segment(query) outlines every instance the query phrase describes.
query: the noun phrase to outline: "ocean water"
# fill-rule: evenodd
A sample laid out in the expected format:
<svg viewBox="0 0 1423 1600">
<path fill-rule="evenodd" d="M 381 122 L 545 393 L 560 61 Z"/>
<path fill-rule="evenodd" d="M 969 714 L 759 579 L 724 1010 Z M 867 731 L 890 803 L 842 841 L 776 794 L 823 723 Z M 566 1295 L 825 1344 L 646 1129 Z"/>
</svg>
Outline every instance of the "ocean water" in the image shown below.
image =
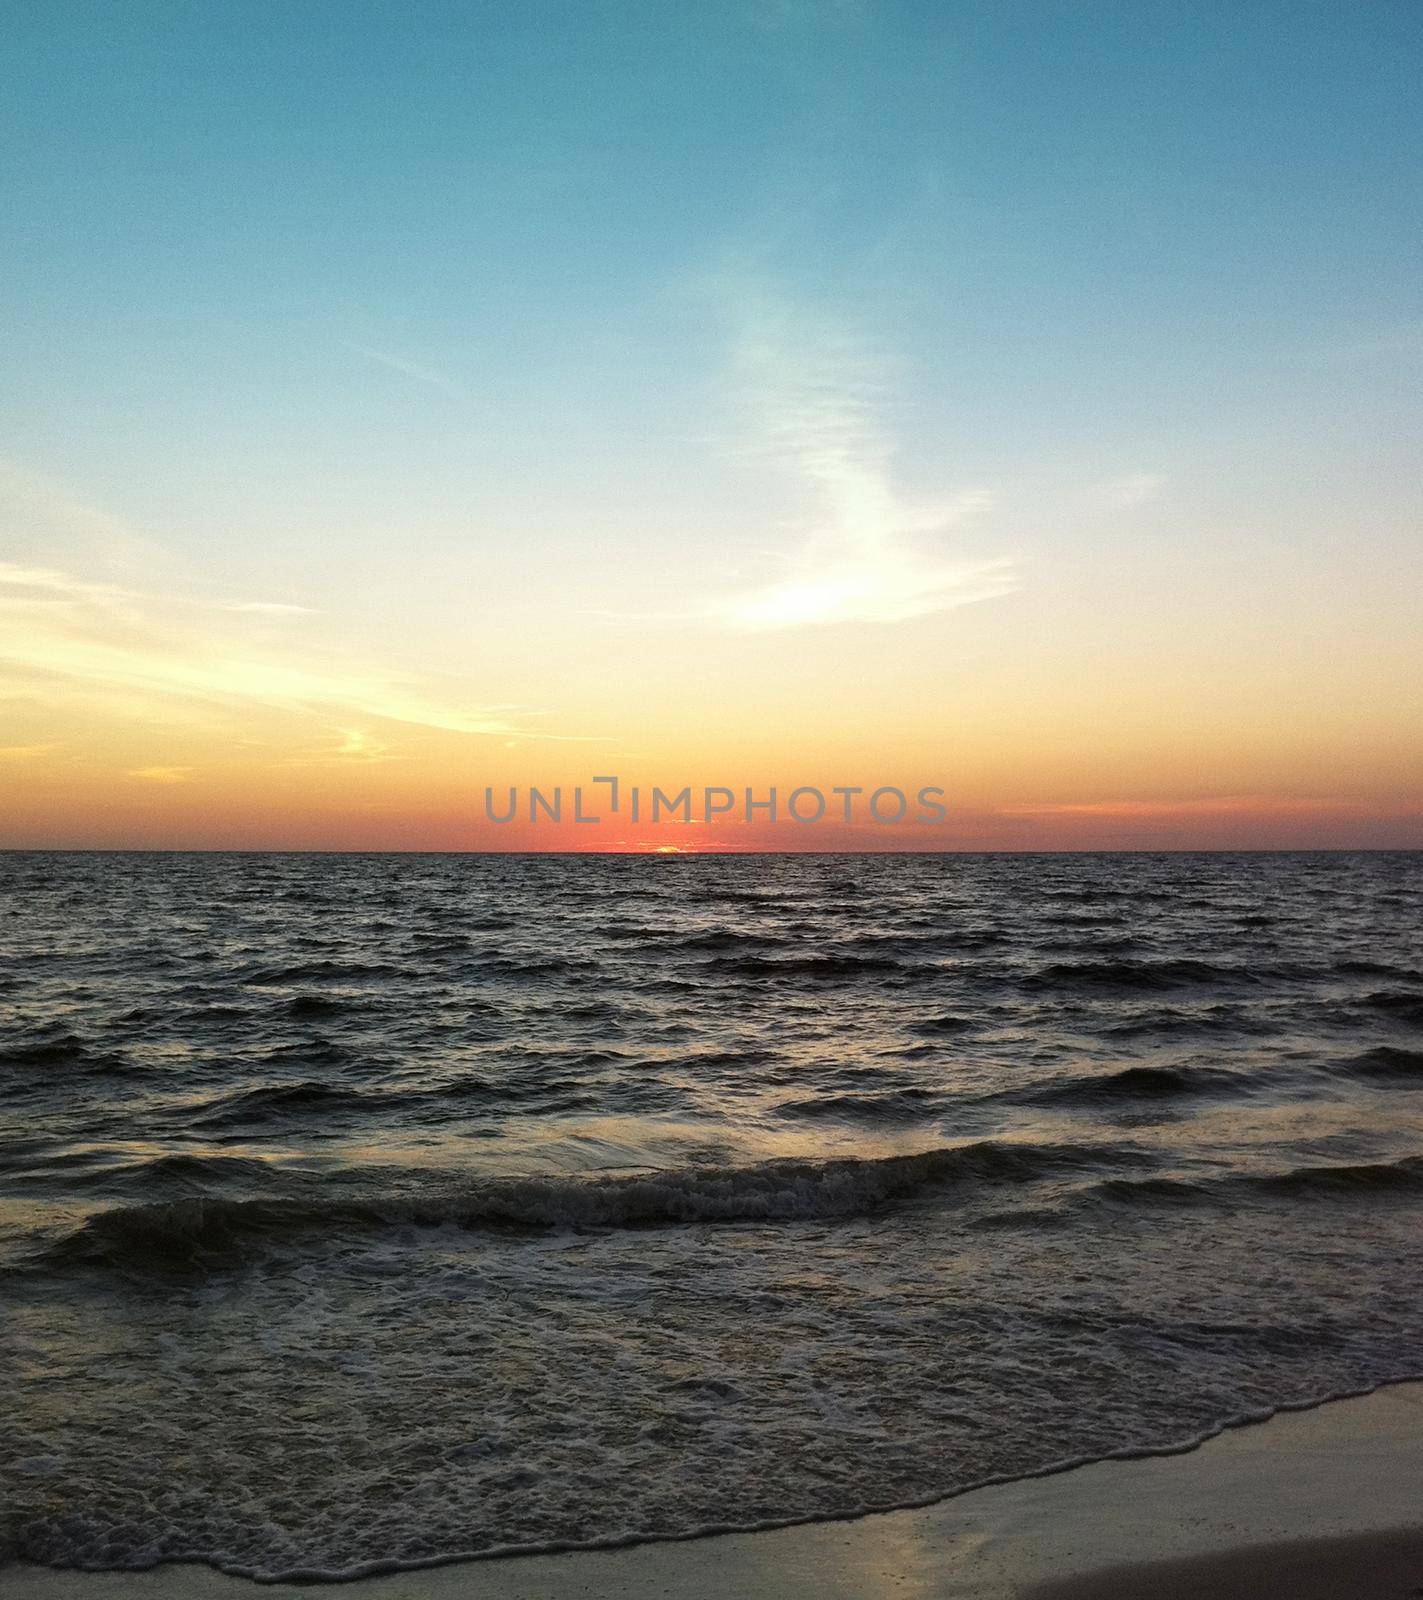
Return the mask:
<svg viewBox="0 0 1423 1600">
<path fill-rule="evenodd" d="M 1389 854 L 692 858 L 6 854 L 0 867 L 0 1556 L 103 1569 L 191 1559 L 262 1577 L 347 1574 L 462 1556 L 678 1536 L 894 1507 L 1084 1459 L 1184 1446 L 1225 1425 L 1423 1372 L 1423 855 Z"/>
</svg>

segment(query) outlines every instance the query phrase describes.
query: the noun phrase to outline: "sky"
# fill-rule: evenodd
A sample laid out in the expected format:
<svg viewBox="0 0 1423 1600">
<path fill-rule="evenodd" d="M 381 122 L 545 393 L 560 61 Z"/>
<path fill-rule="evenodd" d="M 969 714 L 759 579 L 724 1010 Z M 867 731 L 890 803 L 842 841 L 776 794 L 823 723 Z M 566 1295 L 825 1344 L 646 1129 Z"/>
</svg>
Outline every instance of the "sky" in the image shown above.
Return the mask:
<svg viewBox="0 0 1423 1600">
<path fill-rule="evenodd" d="M 0 847 L 350 849 L 1145 849 L 1423 847 L 1423 489 L 1416 466 L 1423 385 L 1423 12 L 1414 2 L 745 0 L 663 3 L 310 0 L 11 4 L 0 127 Z M 570 792 L 600 774 L 646 790 L 943 789 L 943 821 L 674 819 L 528 820 L 527 790 Z"/>
</svg>

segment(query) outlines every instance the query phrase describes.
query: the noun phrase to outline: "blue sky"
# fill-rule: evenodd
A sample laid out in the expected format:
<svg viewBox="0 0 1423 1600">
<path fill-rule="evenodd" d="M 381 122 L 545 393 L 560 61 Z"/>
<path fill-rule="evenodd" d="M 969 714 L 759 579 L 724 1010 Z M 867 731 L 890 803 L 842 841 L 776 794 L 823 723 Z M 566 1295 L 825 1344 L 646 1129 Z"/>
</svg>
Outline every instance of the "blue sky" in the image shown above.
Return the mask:
<svg viewBox="0 0 1423 1600">
<path fill-rule="evenodd" d="M 841 0 L 667 4 L 81 4 L 11 7 L 0 297 L 9 345 L 0 387 L 2 560 L 310 620 L 291 652 L 379 647 L 409 671 L 468 681 L 470 695 L 584 726 L 596 700 L 619 739 L 707 712 L 708 685 L 683 673 L 655 709 L 638 698 L 648 631 L 687 624 L 725 678 L 746 660 L 738 630 L 788 632 L 829 671 L 855 628 L 878 695 L 980 658 L 1003 679 L 1033 660 L 1050 679 L 1094 649 L 1103 616 L 1125 635 L 1152 617 L 1175 696 L 1193 681 L 1192 639 L 1231 638 L 1263 616 L 1264 657 L 1288 676 L 1312 632 L 1350 656 L 1358 705 L 1395 693 L 1415 618 L 1400 594 L 1417 575 L 1419 371 L 1423 12 L 1414 4 L 920 4 Z M 777 714 L 793 718 L 813 675 L 765 641 L 759 670 L 802 677 Z M 1083 680 L 1082 715 L 1101 702 L 1097 679 Z"/>
</svg>

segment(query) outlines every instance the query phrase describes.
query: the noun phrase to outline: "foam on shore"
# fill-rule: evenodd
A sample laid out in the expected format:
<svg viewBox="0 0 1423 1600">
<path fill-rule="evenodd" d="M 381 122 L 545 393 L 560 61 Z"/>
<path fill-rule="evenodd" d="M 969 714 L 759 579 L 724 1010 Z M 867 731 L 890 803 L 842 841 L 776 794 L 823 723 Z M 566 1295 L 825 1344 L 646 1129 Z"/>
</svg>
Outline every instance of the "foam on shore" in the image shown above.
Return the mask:
<svg viewBox="0 0 1423 1600">
<path fill-rule="evenodd" d="M 1416 1583 L 1423 1544 L 1415 1486 L 1423 1475 L 1423 1384 L 1408 1384 L 1229 1431 L 1187 1454 L 1099 1463 L 1056 1475 L 981 1489 L 926 1508 L 836 1522 L 607 1551 L 486 1560 L 362 1580 L 340 1587 L 353 1600 L 561 1600 L 617 1595 L 620 1600 L 659 1600 L 670 1592 L 691 1600 L 737 1594 L 781 1600 L 1085 1600 L 1212 1593 L 1227 1598 L 1258 1593 L 1264 1580 L 1305 1600 L 1345 1591 L 1360 1600 L 1397 1594 L 1401 1575 Z M 170 1566 L 147 1572 L 89 1574 L 15 1565 L 0 1571 L 7 1600 L 235 1600 L 334 1594 L 330 1584 L 257 1585 L 204 1567 Z"/>
</svg>

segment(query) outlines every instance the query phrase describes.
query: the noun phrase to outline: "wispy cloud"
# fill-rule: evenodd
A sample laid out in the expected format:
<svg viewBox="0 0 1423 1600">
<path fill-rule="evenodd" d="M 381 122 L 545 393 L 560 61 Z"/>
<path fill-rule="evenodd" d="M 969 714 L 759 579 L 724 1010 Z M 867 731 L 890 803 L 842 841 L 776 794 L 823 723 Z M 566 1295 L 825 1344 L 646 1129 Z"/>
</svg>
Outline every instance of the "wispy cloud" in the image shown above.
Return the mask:
<svg viewBox="0 0 1423 1600">
<path fill-rule="evenodd" d="M 149 782 L 164 784 L 176 784 L 190 781 L 194 768 L 186 766 L 153 766 L 130 770 L 126 776 Z"/>
<path fill-rule="evenodd" d="M 942 547 L 944 538 L 985 515 L 995 502 L 986 489 L 963 490 L 918 503 L 904 499 L 894 486 L 891 469 L 895 448 L 885 425 L 889 391 L 887 363 L 847 328 L 808 317 L 771 295 L 741 286 L 730 296 L 734 326 L 732 365 L 735 399 L 748 424 L 741 452 L 772 462 L 798 488 L 803 506 L 799 540 L 775 559 L 778 570 L 762 581 L 713 600 L 708 618 L 728 628 L 751 631 L 844 623 L 893 623 L 929 615 L 1008 592 L 1015 586 L 1010 561 L 949 559 Z"/>
<path fill-rule="evenodd" d="M 363 717 L 464 734 L 548 738 L 523 726 L 522 714 L 452 702 L 422 684 L 348 658 L 337 648 L 275 648 L 269 638 L 254 632 L 249 620 L 235 614 L 224 627 L 214 626 L 212 610 L 182 597 L 160 596 L 85 580 L 57 570 L 0 563 L 0 687 L 59 688 L 71 696 L 99 696 L 112 706 L 116 697 L 147 716 L 157 707 L 261 708 L 349 719 Z"/>
<path fill-rule="evenodd" d="M 296 604 L 280 602 L 244 601 L 244 602 L 224 602 L 218 608 L 232 613 L 271 616 L 293 616 L 314 614 L 312 608 Z"/>
<path fill-rule="evenodd" d="M 89 602 L 109 604 L 134 593 L 119 585 L 92 582 L 53 568 L 0 562 L 0 604 L 40 606 Z"/>
<path fill-rule="evenodd" d="M 365 730 L 353 728 L 338 729 L 340 742 L 321 751 L 316 759 L 341 763 L 375 763 L 401 759 L 389 743 L 373 736 Z"/>
<path fill-rule="evenodd" d="M 56 743 L 38 743 L 25 745 L 0 746 L 0 760 L 16 762 L 27 762 L 37 760 L 62 747 Z"/>
<path fill-rule="evenodd" d="M 345 342 L 347 348 L 371 361 L 436 390 L 452 401 L 462 404 L 467 403 L 470 397 L 458 384 L 436 368 L 394 353 L 378 350 L 355 342 Z"/>
<path fill-rule="evenodd" d="M 1134 820 L 1179 817 L 1250 815 L 1286 816 L 1350 808 L 1351 802 L 1336 799 L 1262 795 L 1248 795 L 1156 800 L 1115 800 L 1061 803 L 1001 808 L 999 814 L 1005 816 L 1040 818 L 1090 818 Z"/>
<path fill-rule="evenodd" d="M 48 552 L 67 551 L 70 559 L 82 556 L 88 562 L 96 557 L 107 562 L 125 562 L 152 555 L 156 545 L 119 518 L 94 505 L 62 483 L 13 460 L 0 460 L 0 519 L 13 550 L 29 543 Z"/>
</svg>

